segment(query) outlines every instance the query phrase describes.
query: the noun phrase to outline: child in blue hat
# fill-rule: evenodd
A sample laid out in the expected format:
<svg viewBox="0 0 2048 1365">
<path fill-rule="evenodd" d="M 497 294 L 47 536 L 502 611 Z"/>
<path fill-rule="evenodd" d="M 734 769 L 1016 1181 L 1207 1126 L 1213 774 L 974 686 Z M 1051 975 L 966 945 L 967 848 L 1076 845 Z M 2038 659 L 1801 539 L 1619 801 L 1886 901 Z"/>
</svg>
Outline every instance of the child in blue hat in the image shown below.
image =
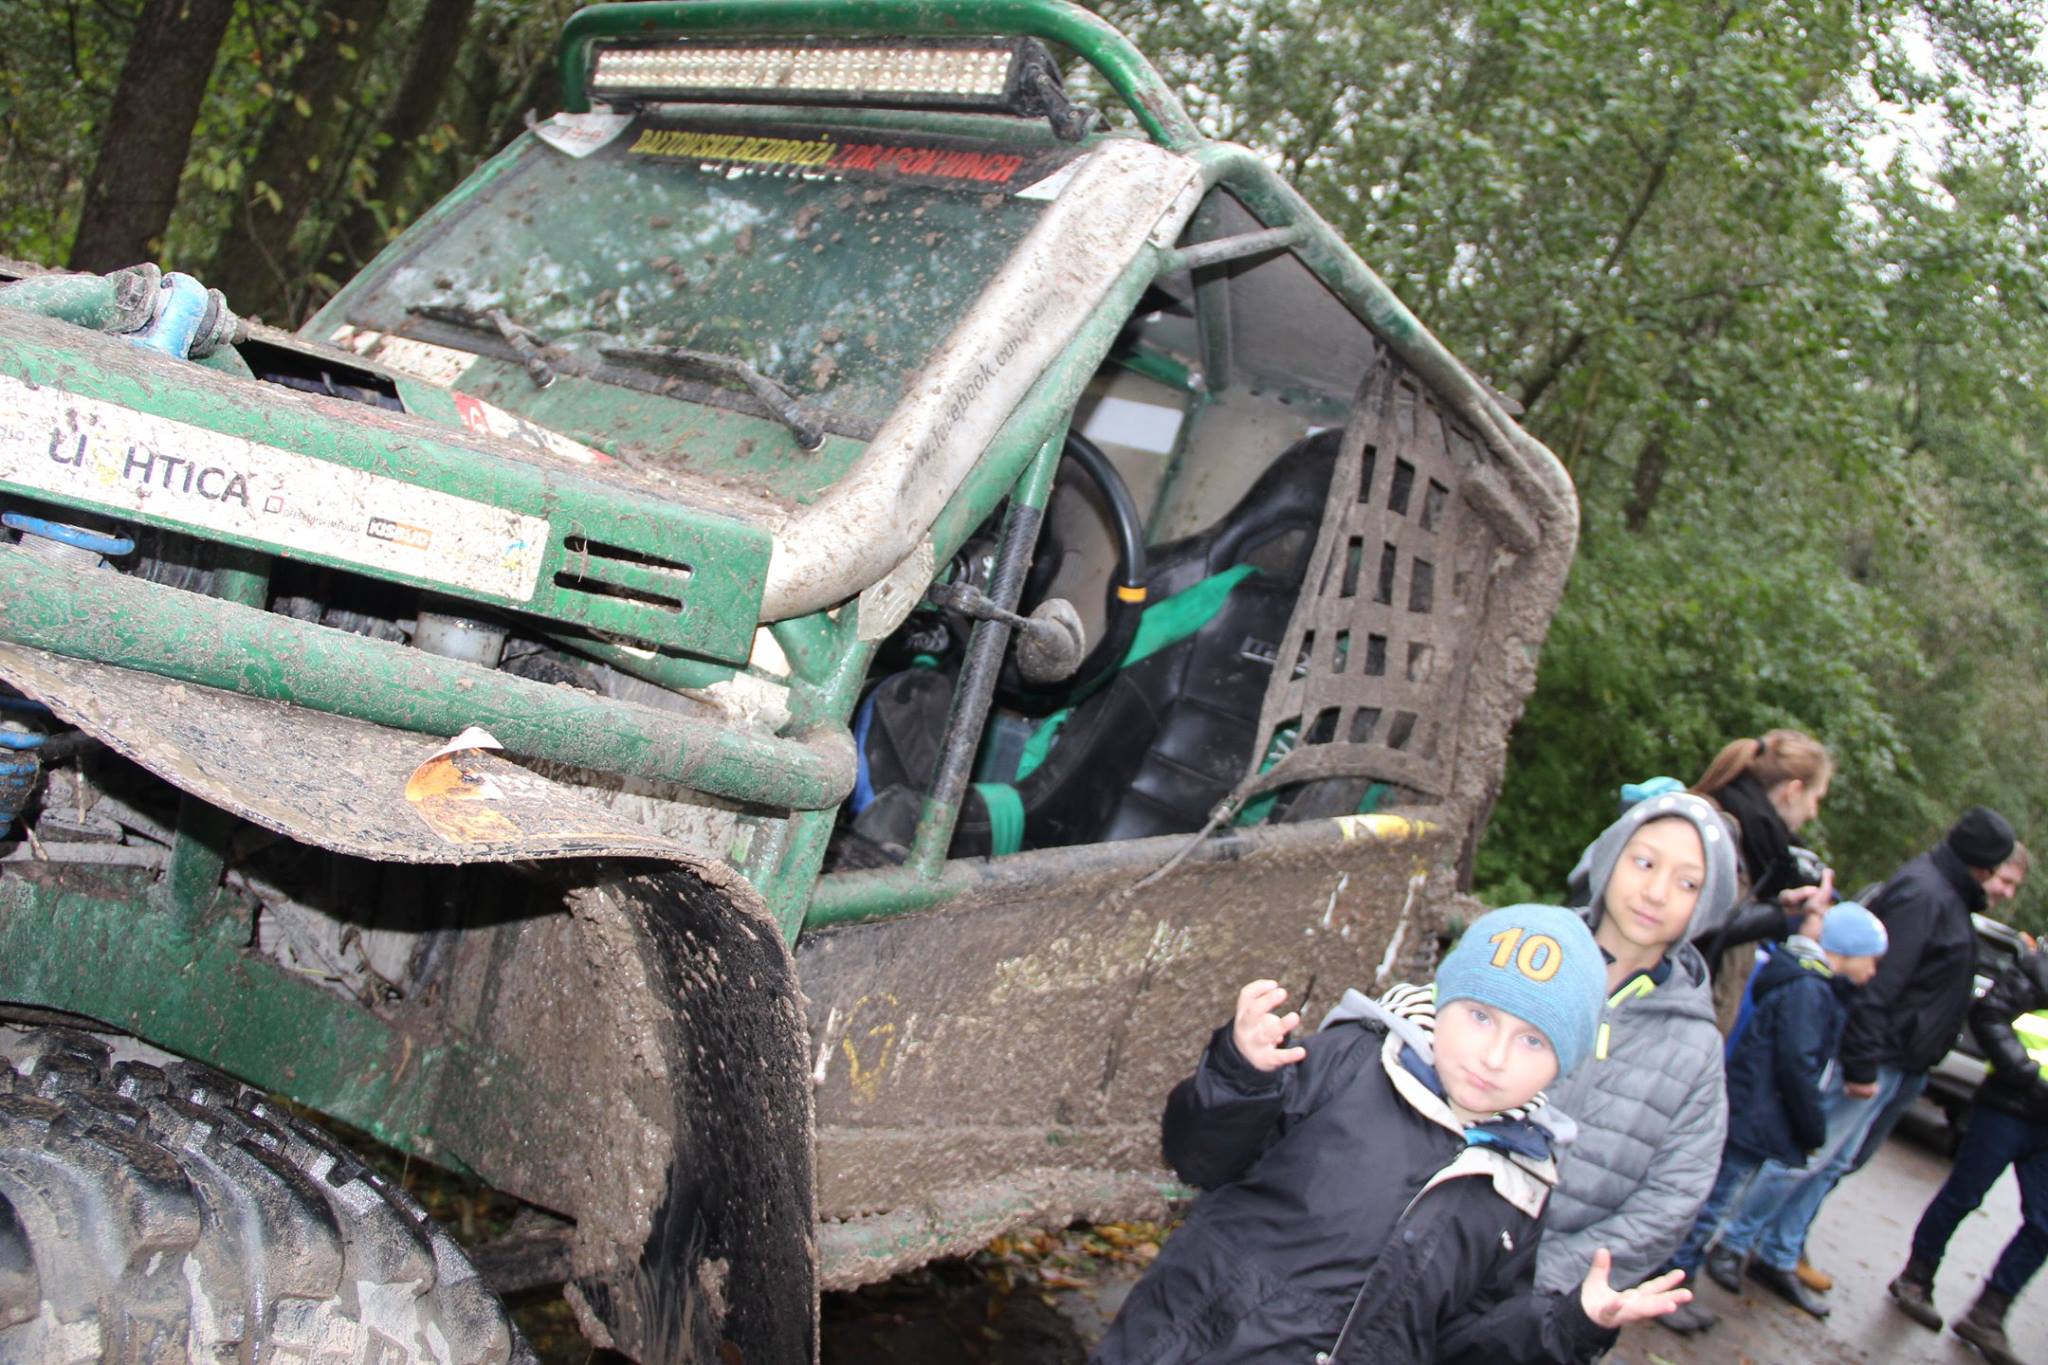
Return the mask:
<svg viewBox="0 0 2048 1365">
<path fill-rule="evenodd" d="M 1886 926 L 1857 901 L 1843 901 L 1826 910 L 1817 939 L 1795 934 L 1758 969 L 1751 990 L 1753 1004 L 1748 1022 L 1726 1062 L 1729 1120 L 1726 1144 L 1715 1182 L 1689 1233 L 1672 1258 L 1672 1265 L 1691 1275 L 1728 1218 L 1739 1210 L 1758 1170 L 1768 1160 L 1798 1168 L 1824 1143 L 1827 1131 L 1823 1078 L 1836 1057 L 1855 989 L 1870 981 L 1889 944 Z M 1715 1318 L 1697 1306 L 1665 1320 L 1665 1325 L 1686 1333 L 1712 1328 Z M 1768 1267 L 1790 1291 L 1794 1268 Z M 1733 1280 L 1739 1273 L 1722 1265 L 1716 1278 Z"/>
<path fill-rule="evenodd" d="M 1274 981 L 1253 981 L 1239 993 L 1235 1019 L 1215 1032 L 1195 1074 L 1172 1091 L 1163 1123 L 1165 1157 L 1185 1181 L 1207 1190 L 1128 1299 L 1092 1360 L 1102 1365 L 1288 1360 L 1379 1364 L 1590 1360 L 1613 1343 L 1619 1326 L 1668 1312 L 1687 1301 L 1674 1273 L 1623 1292 L 1609 1287 L 1603 1254 L 1574 1294 L 1539 1294 L 1532 1288 L 1538 1232 L 1556 1172 L 1553 1144 L 1569 1137 L 1569 1121 L 1547 1109 L 1541 1090 L 1592 1053 L 1605 989 L 1605 961 L 1582 919 L 1561 907 L 1520 904 L 1475 921 L 1441 965 L 1433 987 L 1399 987 L 1377 1002 L 1349 991 L 1314 1035 L 1290 1045 L 1298 1014 L 1279 1014 L 1288 993 Z"/>
</svg>

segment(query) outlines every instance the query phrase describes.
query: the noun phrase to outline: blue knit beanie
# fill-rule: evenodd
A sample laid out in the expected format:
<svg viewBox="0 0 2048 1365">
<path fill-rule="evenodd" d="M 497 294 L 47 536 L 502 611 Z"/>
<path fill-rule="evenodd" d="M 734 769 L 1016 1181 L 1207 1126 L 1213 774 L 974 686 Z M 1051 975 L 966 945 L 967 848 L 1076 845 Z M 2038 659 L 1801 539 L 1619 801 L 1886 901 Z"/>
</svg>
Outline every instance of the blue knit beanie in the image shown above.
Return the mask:
<svg viewBox="0 0 2048 1365">
<path fill-rule="evenodd" d="M 1438 1005 L 1463 998 L 1495 1006 L 1533 1025 L 1547 1037 L 1558 1057 L 1560 1077 L 1574 1069 L 1591 1052 L 1605 997 L 1606 970 L 1603 956 L 1583 920 L 1571 910 L 1548 905 L 1520 904 L 1489 912 L 1473 923 L 1443 960 L 1435 976 Z"/>
<path fill-rule="evenodd" d="M 1822 949 L 1847 957 L 1882 956 L 1888 949 L 1888 932 L 1882 921 L 1862 904 L 1854 901 L 1843 901 L 1828 909 L 1825 914 L 1820 940 Z"/>
</svg>

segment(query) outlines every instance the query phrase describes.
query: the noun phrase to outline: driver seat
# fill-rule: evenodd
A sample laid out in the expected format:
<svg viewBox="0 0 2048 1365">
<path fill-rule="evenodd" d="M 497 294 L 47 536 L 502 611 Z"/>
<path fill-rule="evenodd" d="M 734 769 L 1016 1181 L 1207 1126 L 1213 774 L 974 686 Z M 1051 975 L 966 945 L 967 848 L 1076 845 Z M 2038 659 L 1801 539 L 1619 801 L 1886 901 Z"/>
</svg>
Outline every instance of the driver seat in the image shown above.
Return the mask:
<svg viewBox="0 0 2048 1365">
<path fill-rule="evenodd" d="M 1286 449 L 1227 514 L 1207 530 L 1154 549 L 1146 582 L 1151 603 L 1129 653 L 1106 682 L 1046 720 L 1027 748 L 1027 767 L 1013 783 L 977 783 L 964 801 L 950 850 L 957 857 L 1197 831 L 1250 768 L 1263 699 L 1321 522 L 1342 433 L 1332 428 L 1306 436 Z M 874 796 L 854 820 L 854 832 L 897 857 L 907 849 L 936 765 L 953 687 L 949 674 L 916 668 L 879 683 L 857 724 L 864 780 Z"/>
</svg>

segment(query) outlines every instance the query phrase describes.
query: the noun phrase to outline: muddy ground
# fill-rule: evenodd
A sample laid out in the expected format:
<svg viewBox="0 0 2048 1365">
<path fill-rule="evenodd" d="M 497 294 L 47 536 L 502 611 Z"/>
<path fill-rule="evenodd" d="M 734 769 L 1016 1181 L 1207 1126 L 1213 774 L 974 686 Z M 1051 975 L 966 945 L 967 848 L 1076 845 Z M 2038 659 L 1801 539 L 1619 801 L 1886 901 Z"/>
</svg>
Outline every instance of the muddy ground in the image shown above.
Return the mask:
<svg viewBox="0 0 2048 1365">
<path fill-rule="evenodd" d="M 1723 1316 L 1721 1325 L 1703 1337 L 1686 1340 L 1654 1326 L 1634 1329 L 1611 1359 L 1629 1365 L 1704 1365 L 1715 1362 L 1773 1365 L 1795 1362 L 1865 1363 L 1950 1362 L 1959 1365 L 1983 1359 L 1949 1333 L 1928 1333 L 1890 1305 L 1884 1288 L 1903 1263 L 1913 1226 L 1948 1172 L 1946 1135 L 1933 1111 L 1924 1103 L 1869 1167 L 1840 1186 L 1817 1219 L 1808 1246 L 1814 1263 L 1836 1275 L 1830 1319 L 1819 1323 L 1760 1289 L 1736 1298 L 1707 1282 L 1703 1302 Z M 1976 1213 L 1965 1220 L 1951 1244 L 1936 1286 L 1936 1302 L 1947 1319 L 1962 1315 L 2019 1222 L 2018 1188 L 2009 1169 Z M 2048 1276 L 2038 1277 L 2016 1303 L 2007 1324 L 2010 1340 L 2023 1359 L 2048 1365 Z"/>
<path fill-rule="evenodd" d="M 1791 1365 L 1795 1362 L 1868 1365 L 1981 1360 L 1952 1335 L 1927 1333 L 1890 1306 L 1884 1288 L 1903 1260 L 1913 1224 L 1947 1173 L 1946 1137 L 1932 1111 L 1924 1110 L 1892 1140 L 1871 1167 L 1844 1184 L 1817 1221 L 1810 1246 L 1816 1262 L 1837 1276 L 1830 1319 L 1818 1322 L 1761 1290 L 1735 1298 L 1709 1283 L 1702 1292 L 1723 1323 L 1706 1336 L 1687 1340 L 1653 1325 L 1632 1329 L 1609 1359 L 1619 1365 Z M 1016 1273 L 1015 1254 L 949 1263 L 854 1294 L 826 1295 L 823 1365 L 1079 1365 L 1143 1267 L 1120 1253 L 1089 1266 L 1064 1252 L 1089 1245 L 1071 1232 L 1041 1267 L 1036 1285 Z M 1962 1313 L 2018 1223 L 2018 1189 L 2009 1171 L 1979 1210 L 1960 1228 L 1936 1288 L 1939 1306 L 1950 1318 Z M 2025 1358 L 2048 1365 L 2048 1275 L 2018 1300 L 2009 1323 L 2012 1340 Z"/>
<path fill-rule="evenodd" d="M 1145 1228 L 1076 1229 L 1010 1239 L 973 1258 L 939 1263 L 854 1293 L 827 1294 L 822 1305 L 822 1365 L 1080 1365 L 1146 1263 Z M 1609 1359 L 1617 1365 L 1869 1365 L 1965 1364 L 1982 1359 L 1951 1335 L 1927 1333 L 1889 1305 L 1884 1286 L 1903 1260 L 1912 1225 L 1947 1173 L 1945 1136 L 1932 1110 L 1923 1110 L 1896 1135 L 1872 1166 L 1843 1185 L 1816 1222 L 1810 1245 L 1814 1261 L 1837 1276 L 1830 1319 L 1817 1322 L 1760 1289 L 1737 1297 L 1705 1283 L 1703 1300 L 1723 1318 L 1713 1333 L 1687 1340 L 1651 1324 L 1631 1329 Z M 1977 1213 L 1960 1228 L 1936 1288 L 1938 1305 L 1950 1318 L 1961 1314 L 2018 1223 L 2018 1189 L 2009 1170 Z M 2024 1359 L 2048 1365 L 2048 1276 L 2041 1277 L 2017 1303 L 2009 1320 L 2011 1338 Z M 578 1338 L 542 1330 L 540 1345 L 550 1361 L 596 1360 Z"/>
</svg>

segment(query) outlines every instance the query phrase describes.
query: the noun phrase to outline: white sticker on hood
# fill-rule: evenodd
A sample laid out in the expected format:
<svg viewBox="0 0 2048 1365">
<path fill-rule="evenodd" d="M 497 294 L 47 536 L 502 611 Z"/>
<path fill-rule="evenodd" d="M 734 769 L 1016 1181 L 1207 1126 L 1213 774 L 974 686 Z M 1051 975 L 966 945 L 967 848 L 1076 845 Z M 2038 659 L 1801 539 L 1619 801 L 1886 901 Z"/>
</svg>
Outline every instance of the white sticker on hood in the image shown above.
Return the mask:
<svg viewBox="0 0 2048 1365">
<path fill-rule="evenodd" d="M 478 358 L 477 354 L 345 324 L 337 329 L 329 340 L 334 344 L 405 375 L 442 388 L 449 388 Z"/>
<path fill-rule="evenodd" d="M 0 482 L 84 501 L 118 515 L 147 514 L 200 531 L 233 534 L 271 545 L 288 556 L 312 555 L 516 601 L 529 601 L 535 590 L 550 531 L 546 520 L 312 458 L 240 437 L 0 374 Z"/>
<path fill-rule="evenodd" d="M 633 122 L 633 115 L 613 113 L 608 111 L 592 111 L 585 113 L 558 112 L 549 118 L 533 125 L 533 131 L 540 140 L 572 157 L 582 158 L 610 143 Z"/>
</svg>

